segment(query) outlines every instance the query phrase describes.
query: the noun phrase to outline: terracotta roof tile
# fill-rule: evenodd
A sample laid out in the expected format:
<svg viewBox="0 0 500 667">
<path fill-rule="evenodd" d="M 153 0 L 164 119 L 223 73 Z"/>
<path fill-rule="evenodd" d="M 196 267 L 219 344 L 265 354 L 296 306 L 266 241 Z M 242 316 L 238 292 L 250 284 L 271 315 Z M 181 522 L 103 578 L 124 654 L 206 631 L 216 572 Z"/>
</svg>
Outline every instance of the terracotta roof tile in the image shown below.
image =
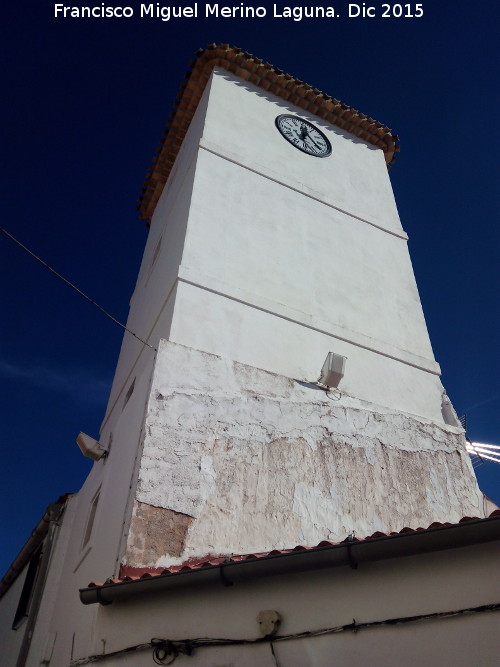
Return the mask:
<svg viewBox="0 0 500 667">
<path fill-rule="evenodd" d="M 183 563 L 165 568 L 140 568 L 124 565 L 120 566 L 120 578 L 111 578 L 102 583 L 91 582 L 87 588 L 100 587 L 104 585 L 124 583 L 150 578 L 197 570 L 227 563 L 235 563 L 247 560 L 255 560 L 275 555 L 284 555 L 299 551 L 310 551 L 327 547 L 331 547 L 352 542 L 365 542 L 372 539 L 389 538 L 408 533 L 424 532 L 473 521 L 480 521 L 480 517 L 463 517 L 457 524 L 434 522 L 426 528 L 419 527 L 415 529 L 404 527 L 401 531 L 386 533 L 378 531 L 364 538 L 350 536 L 339 542 L 324 540 L 314 546 L 298 545 L 289 549 L 274 549 L 270 551 L 238 555 L 206 555 L 200 558 L 191 558 Z M 486 518 L 500 517 L 500 510 L 495 510 Z"/>
<path fill-rule="evenodd" d="M 191 70 L 186 73 L 186 80 L 181 85 L 174 104 L 175 111 L 171 114 L 146 179 L 145 185 L 140 195 L 138 208 L 142 219 L 150 221 L 181 144 L 201 97 L 205 86 L 214 67 L 221 67 L 252 83 L 281 97 L 319 117 L 348 131 L 383 150 L 388 166 L 395 161 L 395 153 L 399 151 L 399 138 L 388 127 L 300 80 L 267 63 L 238 47 L 230 47 L 226 44 L 211 44 L 205 49 L 199 49 L 196 54 L 196 59 L 190 62 Z"/>
</svg>

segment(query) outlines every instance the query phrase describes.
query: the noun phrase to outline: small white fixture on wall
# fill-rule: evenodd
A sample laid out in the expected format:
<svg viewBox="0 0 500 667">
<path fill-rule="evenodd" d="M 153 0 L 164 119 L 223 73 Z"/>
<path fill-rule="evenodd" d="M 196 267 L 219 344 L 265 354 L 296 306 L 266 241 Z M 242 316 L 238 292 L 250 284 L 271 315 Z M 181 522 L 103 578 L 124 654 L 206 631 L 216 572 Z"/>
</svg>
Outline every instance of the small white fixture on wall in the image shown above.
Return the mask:
<svg viewBox="0 0 500 667">
<path fill-rule="evenodd" d="M 100 443 L 81 431 L 77 437 L 76 441 L 83 455 L 97 461 L 107 456 L 108 452 Z"/>
<path fill-rule="evenodd" d="M 337 388 L 345 372 L 346 357 L 329 351 L 322 368 L 318 383 L 329 388 Z"/>
</svg>

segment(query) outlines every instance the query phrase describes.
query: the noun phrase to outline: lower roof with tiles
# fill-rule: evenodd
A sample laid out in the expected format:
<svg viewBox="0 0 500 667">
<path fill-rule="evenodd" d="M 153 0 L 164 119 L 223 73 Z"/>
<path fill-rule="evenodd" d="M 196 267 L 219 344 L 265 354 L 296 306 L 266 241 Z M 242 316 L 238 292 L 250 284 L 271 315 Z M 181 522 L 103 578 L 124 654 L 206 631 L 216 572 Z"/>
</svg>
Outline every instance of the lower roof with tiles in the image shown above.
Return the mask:
<svg viewBox="0 0 500 667">
<path fill-rule="evenodd" d="M 84 604 L 100 603 L 108 604 L 115 599 L 137 593 L 156 590 L 159 584 L 162 588 L 183 583 L 196 583 L 190 580 L 198 573 L 208 575 L 196 578 L 199 583 L 209 581 L 210 575 L 225 579 L 224 574 L 246 564 L 264 564 L 270 573 L 279 574 L 295 569 L 302 570 L 314 568 L 327 559 L 330 565 L 349 565 L 356 568 L 359 562 L 391 558 L 491 541 L 500 539 L 500 509 L 496 509 L 486 518 L 464 517 L 457 523 L 443 523 L 435 522 L 426 528 L 404 528 L 398 532 L 385 533 L 378 531 L 364 538 L 350 536 L 340 542 L 325 540 L 314 546 L 298 545 L 293 548 L 239 555 L 208 555 L 202 558 L 192 558 L 179 565 L 162 568 L 138 568 L 122 565 L 119 578 L 111 578 L 103 583 L 91 582 L 86 589 L 81 589 L 80 596 Z"/>
</svg>

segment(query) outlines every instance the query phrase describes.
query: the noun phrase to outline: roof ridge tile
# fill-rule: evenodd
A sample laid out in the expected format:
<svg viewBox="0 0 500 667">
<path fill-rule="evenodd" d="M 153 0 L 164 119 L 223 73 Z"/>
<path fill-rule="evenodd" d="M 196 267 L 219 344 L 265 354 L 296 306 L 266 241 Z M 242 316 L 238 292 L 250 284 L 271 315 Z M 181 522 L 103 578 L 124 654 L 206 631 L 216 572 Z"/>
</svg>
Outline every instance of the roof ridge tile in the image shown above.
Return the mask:
<svg viewBox="0 0 500 667">
<path fill-rule="evenodd" d="M 189 62 L 191 70 L 186 73 L 186 79 L 182 83 L 173 106 L 177 110 L 174 115 L 174 121 L 179 113 L 185 114 L 184 119 L 189 125 L 210 74 L 217 65 L 227 70 L 265 90 L 269 90 L 273 93 L 369 142 L 383 150 L 388 168 L 395 160 L 395 153 L 399 151 L 397 135 L 393 135 L 388 127 L 345 104 L 297 78 L 293 77 L 282 70 L 238 47 L 231 47 L 227 44 L 212 44 L 196 52 L 196 59 Z M 142 219 L 150 221 L 164 185 L 168 177 L 180 145 L 178 140 L 184 137 L 185 131 L 179 131 L 176 123 L 172 122 L 146 176 L 146 181 L 139 197 L 138 209 Z M 340 113 L 329 116 L 332 101 L 339 109 Z M 359 122 L 366 119 L 366 125 Z"/>
</svg>

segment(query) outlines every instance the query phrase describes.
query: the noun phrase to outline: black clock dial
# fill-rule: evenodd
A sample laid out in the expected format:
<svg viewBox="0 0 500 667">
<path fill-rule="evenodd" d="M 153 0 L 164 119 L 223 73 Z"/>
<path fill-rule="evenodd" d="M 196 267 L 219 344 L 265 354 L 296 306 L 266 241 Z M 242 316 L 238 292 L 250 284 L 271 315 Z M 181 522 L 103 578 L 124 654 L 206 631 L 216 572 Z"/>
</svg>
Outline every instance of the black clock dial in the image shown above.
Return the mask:
<svg viewBox="0 0 500 667">
<path fill-rule="evenodd" d="M 316 157 L 326 157 L 330 155 L 332 151 L 330 142 L 324 134 L 310 122 L 296 116 L 285 114 L 281 114 L 275 120 L 276 126 L 284 138 L 297 148 L 303 152 Z"/>
</svg>

